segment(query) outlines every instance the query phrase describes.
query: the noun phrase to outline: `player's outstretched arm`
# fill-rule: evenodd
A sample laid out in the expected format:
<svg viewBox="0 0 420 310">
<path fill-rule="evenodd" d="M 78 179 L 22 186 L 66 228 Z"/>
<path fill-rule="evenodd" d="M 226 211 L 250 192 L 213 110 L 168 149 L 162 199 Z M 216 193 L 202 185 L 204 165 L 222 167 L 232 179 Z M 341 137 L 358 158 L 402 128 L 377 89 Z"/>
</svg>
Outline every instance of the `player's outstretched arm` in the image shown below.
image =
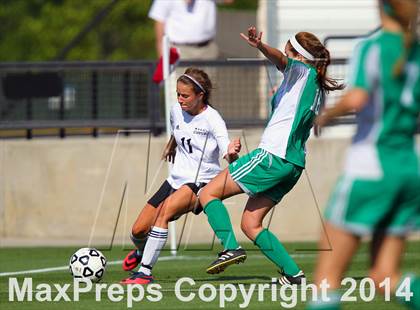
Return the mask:
<svg viewBox="0 0 420 310">
<path fill-rule="evenodd" d="M 248 42 L 249 45 L 260 50 L 265 56 L 269 60 L 276 66 L 278 67 L 280 71 L 284 71 L 286 67 L 288 60 L 287 56 L 281 52 L 281 51 L 266 44 L 261 41 L 262 36 L 262 32 L 257 33 L 256 26 L 248 27 L 248 34 L 240 33 L 240 35 L 244 40 Z"/>
<path fill-rule="evenodd" d="M 367 91 L 363 89 L 359 88 L 353 88 L 346 93 L 334 106 L 330 108 L 324 109 L 321 113 L 315 120 L 315 126 L 323 127 L 337 117 L 345 115 L 353 111 L 359 111 L 367 104 L 369 95 Z"/>
<path fill-rule="evenodd" d="M 234 161 L 239 157 L 238 154 L 239 153 L 241 149 L 241 145 L 240 138 L 235 138 L 229 143 L 228 147 L 227 154 L 223 157 L 230 163 Z"/>
<path fill-rule="evenodd" d="M 175 159 L 176 152 L 176 148 L 177 144 L 175 139 L 173 135 L 172 135 L 166 145 L 162 154 L 162 158 L 160 159 L 174 163 Z"/>
</svg>

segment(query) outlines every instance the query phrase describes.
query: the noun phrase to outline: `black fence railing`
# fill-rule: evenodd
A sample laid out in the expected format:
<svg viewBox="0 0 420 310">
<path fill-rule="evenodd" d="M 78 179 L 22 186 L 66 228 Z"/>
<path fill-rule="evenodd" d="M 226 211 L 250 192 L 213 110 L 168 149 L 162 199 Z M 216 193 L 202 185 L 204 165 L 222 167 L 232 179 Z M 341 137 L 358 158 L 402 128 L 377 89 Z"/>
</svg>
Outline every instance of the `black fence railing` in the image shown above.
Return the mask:
<svg viewBox="0 0 420 310">
<path fill-rule="evenodd" d="M 152 62 L 145 61 L 113 63 L 109 62 L 57 62 L 35 63 L 6 63 L 0 64 L 0 76 L 2 80 L 2 86 L 0 90 L 0 129 L 27 129 L 27 138 L 30 138 L 32 129 L 43 128 L 60 128 L 60 135 L 64 137 L 66 128 L 91 127 L 93 136 L 97 135 L 96 127 L 122 127 L 126 126 L 152 130 L 154 133 L 158 133 L 160 124 L 159 87 L 150 80 L 156 65 Z M 62 90 L 59 96 L 48 96 L 50 86 L 39 83 L 38 88 L 44 88 L 37 93 L 44 93 L 44 96 L 35 95 L 22 88 L 20 98 L 12 97 L 11 99 L 7 86 L 14 86 L 6 83 L 7 78 L 12 76 L 21 78 L 14 80 L 24 84 L 26 79 L 30 80 L 47 72 L 55 72 L 62 85 Z"/>
<path fill-rule="evenodd" d="M 11 136 L 15 130 L 24 130 L 27 139 L 37 135 L 37 131 L 42 129 L 43 134 L 63 137 L 74 132 L 70 129 L 86 129 L 82 133 L 96 136 L 107 129 L 149 129 L 156 135 L 165 130 L 164 109 L 164 97 L 161 87 L 152 82 L 152 76 L 155 69 L 155 63 L 151 61 L 127 61 L 125 62 L 52 62 L 30 63 L 0 63 L 0 77 L 2 84 L 0 88 L 0 132 L 9 132 Z M 180 62 L 176 70 L 177 75 L 181 74 L 187 66 L 196 66 L 205 70 L 209 75 L 214 85 L 211 102 L 225 118 L 228 127 L 262 126 L 266 123 L 271 86 L 278 86 L 282 76 L 268 61 L 257 59 L 241 59 L 233 61 L 220 60 L 214 61 L 196 61 Z M 51 95 L 51 85 L 40 80 L 36 83 L 27 83 L 46 73 L 53 73 L 62 87 L 60 94 Z M 337 59 L 332 62 L 331 69 L 332 75 L 342 79 L 345 74 L 346 59 Z M 337 93 L 330 96 L 327 103 L 332 104 L 341 95 Z M 172 84 L 173 91 L 172 96 L 175 101 L 175 83 Z M 352 122 L 352 118 L 343 119 L 344 123 Z M 17 86 L 12 83 L 22 83 Z"/>
</svg>

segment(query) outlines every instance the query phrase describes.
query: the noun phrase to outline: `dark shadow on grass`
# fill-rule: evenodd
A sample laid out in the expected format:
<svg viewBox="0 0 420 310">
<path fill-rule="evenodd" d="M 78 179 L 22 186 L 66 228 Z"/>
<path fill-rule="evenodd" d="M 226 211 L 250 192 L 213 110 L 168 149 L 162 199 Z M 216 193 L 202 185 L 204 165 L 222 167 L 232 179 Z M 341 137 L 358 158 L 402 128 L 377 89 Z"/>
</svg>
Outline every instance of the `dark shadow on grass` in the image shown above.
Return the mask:
<svg viewBox="0 0 420 310">
<path fill-rule="evenodd" d="M 209 280 L 216 281 L 233 281 L 252 280 L 271 281 L 271 277 L 265 276 L 219 276 Z M 207 281 L 210 279 L 208 278 L 204 279 L 201 280 L 202 281 Z M 200 281 L 200 280 L 196 280 L 197 282 Z"/>
</svg>

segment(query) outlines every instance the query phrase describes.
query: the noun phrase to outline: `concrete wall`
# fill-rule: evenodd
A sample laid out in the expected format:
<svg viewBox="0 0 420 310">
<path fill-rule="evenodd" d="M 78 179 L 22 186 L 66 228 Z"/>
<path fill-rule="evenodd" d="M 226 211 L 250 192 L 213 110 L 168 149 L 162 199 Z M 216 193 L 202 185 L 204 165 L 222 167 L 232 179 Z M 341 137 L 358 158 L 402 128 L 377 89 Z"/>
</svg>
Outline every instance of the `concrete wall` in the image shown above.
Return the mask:
<svg viewBox="0 0 420 310">
<path fill-rule="evenodd" d="M 26 244 L 30 245 L 49 244 L 88 244 L 91 235 L 93 245 L 111 242 L 114 229 L 116 229 L 115 243 L 130 245 L 128 233 L 135 218 L 147 200 L 165 178 L 168 169 L 159 159 L 161 150 L 165 142 L 165 137 L 151 137 L 147 134 L 139 134 L 128 137 L 102 137 L 98 139 L 86 138 L 19 140 L 4 140 L 0 142 L 0 227 L 1 245 L 11 245 Z M 275 209 L 270 228 L 283 240 L 316 240 L 320 224 L 320 219 L 307 177 L 303 174 L 298 184 Z M 325 205 L 330 191 L 339 173 L 349 138 L 325 138 L 309 140 L 308 147 L 308 157 L 307 172 L 315 193 L 315 197 L 322 210 Z M 204 215 L 197 216 L 189 215 L 177 221 L 178 239 L 184 226 L 183 243 L 210 243 L 213 237 Z M 246 240 L 239 228 L 240 218 L 246 199 L 245 194 L 227 200 L 227 205 L 240 240 Z M 262 130 L 247 130 L 242 137 L 245 152 L 256 147 Z M 116 225 L 123 189 L 126 181 L 128 185 L 117 227 Z M 232 136 L 242 134 L 233 131 Z"/>
</svg>

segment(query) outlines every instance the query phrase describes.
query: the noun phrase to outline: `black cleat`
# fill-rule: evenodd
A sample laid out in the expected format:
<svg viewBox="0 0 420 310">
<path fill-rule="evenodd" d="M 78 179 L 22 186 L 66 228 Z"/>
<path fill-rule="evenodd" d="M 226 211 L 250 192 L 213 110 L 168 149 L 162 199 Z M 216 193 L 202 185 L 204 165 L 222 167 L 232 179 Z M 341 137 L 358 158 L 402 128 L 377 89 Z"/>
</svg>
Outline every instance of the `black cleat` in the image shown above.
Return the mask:
<svg viewBox="0 0 420 310">
<path fill-rule="evenodd" d="M 243 263 L 246 259 L 246 253 L 244 249 L 240 248 L 239 248 L 235 250 L 225 250 L 219 253 L 218 255 L 219 257 L 212 263 L 210 265 L 206 270 L 207 273 L 212 274 L 217 274 L 224 271 L 229 265 Z"/>
<path fill-rule="evenodd" d="M 285 273 L 283 272 L 285 271 L 280 271 L 278 272 L 282 275 L 281 276 L 278 280 L 278 283 L 281 285 L 291 285 L 295 284 L 297 285 L 301 285 L 302 281 L 302 279 L 306 279 L 306 277 L 301 269 L 296 275 L 292 276 Z"/>
</svg>

